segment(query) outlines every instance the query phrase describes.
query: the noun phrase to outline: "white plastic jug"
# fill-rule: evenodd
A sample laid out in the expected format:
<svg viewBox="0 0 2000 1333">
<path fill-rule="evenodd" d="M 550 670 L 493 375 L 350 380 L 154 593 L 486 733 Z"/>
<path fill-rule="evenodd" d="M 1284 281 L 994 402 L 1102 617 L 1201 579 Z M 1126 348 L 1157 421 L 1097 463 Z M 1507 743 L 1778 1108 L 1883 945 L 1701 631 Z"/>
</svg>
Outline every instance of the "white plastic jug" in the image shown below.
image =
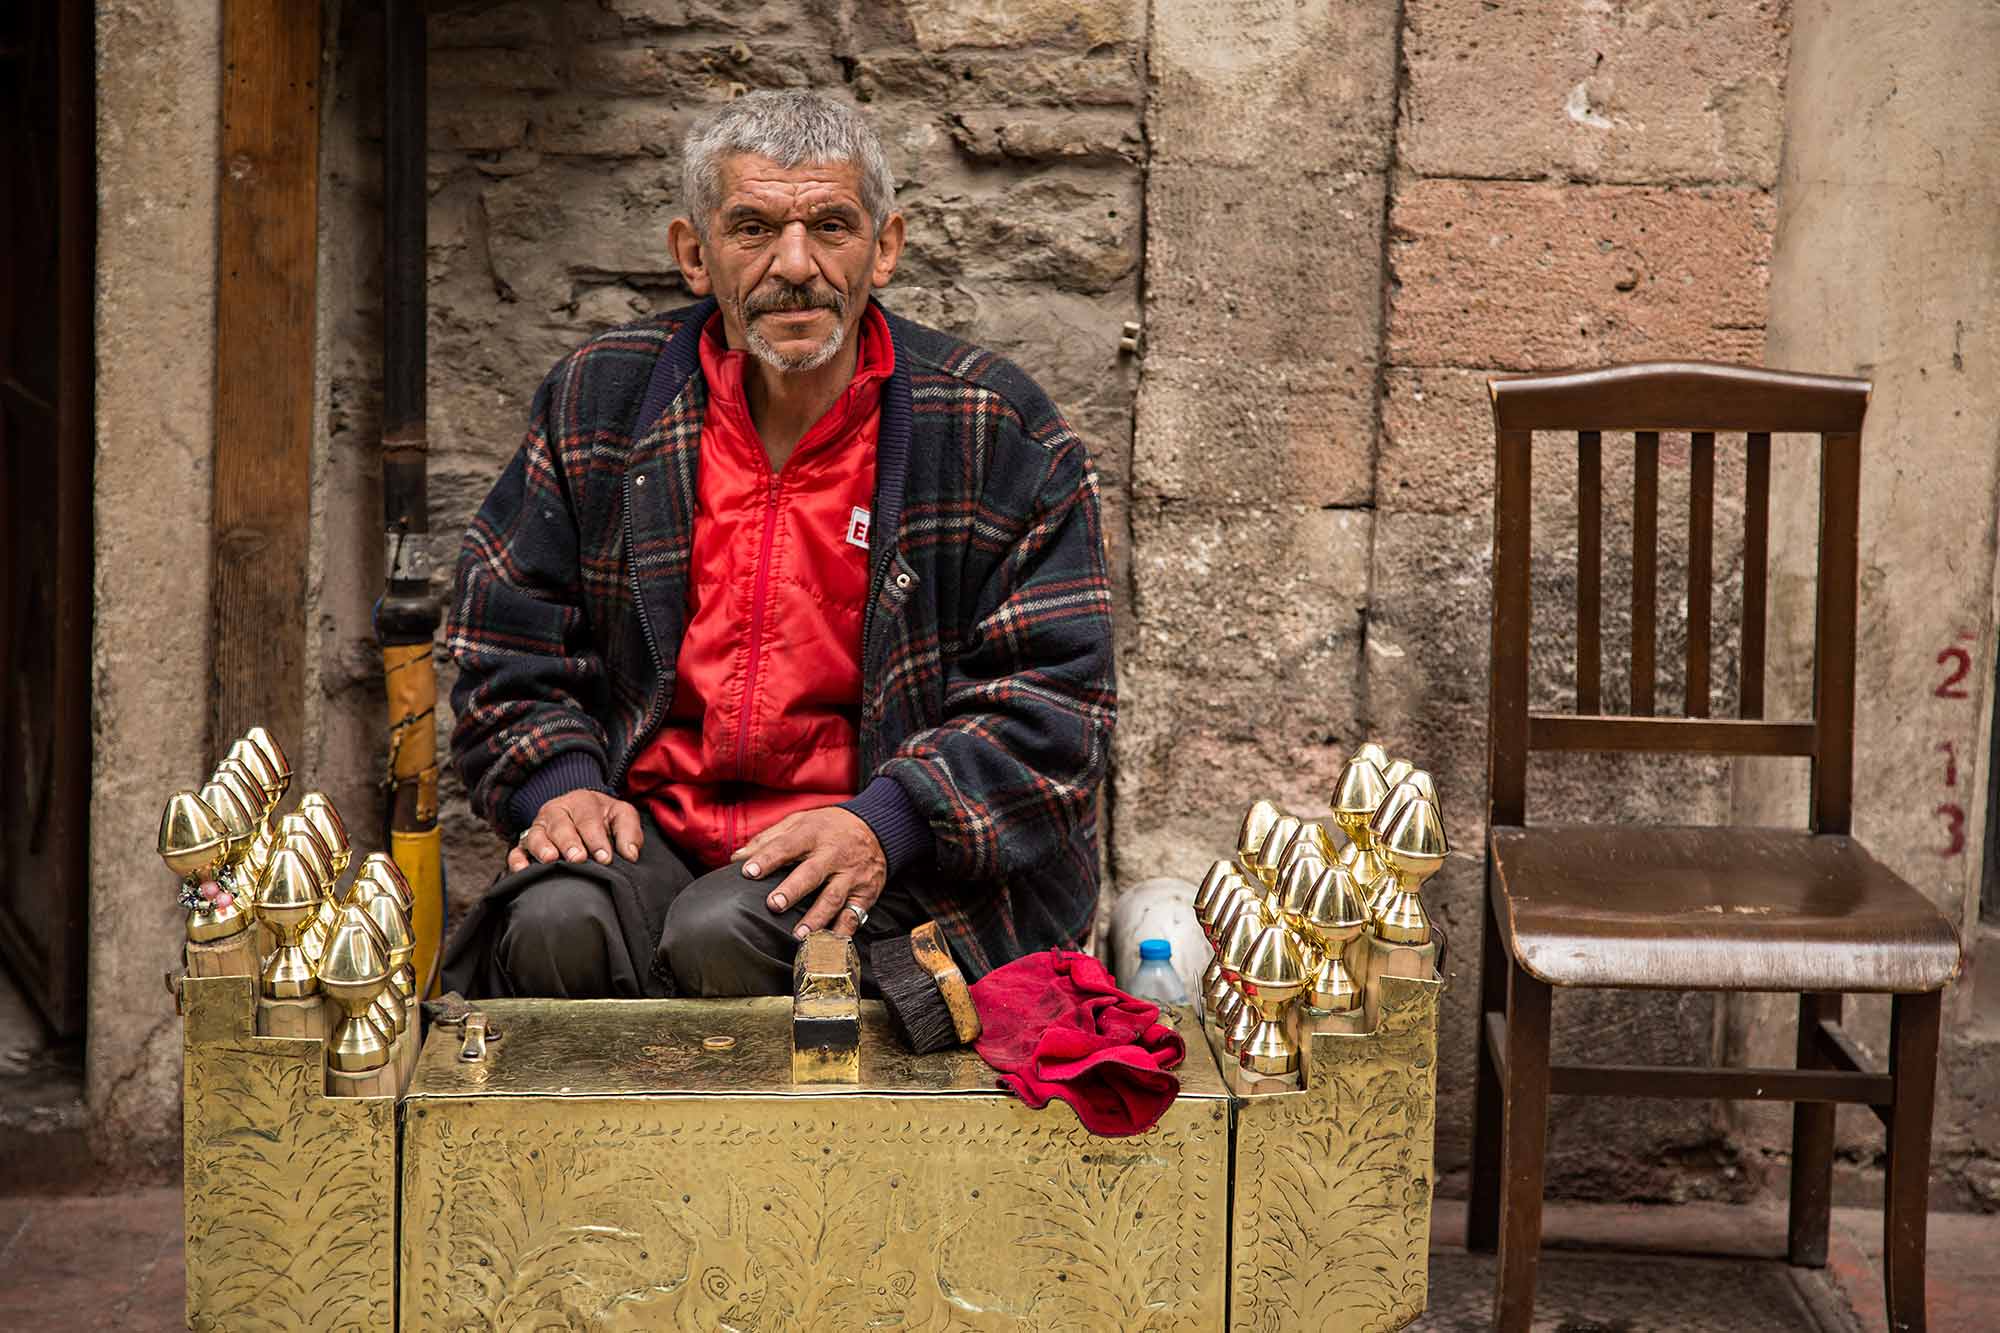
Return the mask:
<svg viewBox="0 0 2000 1333">
<path fill-rule="evenodd" d="M 1139 945 L 1146 938 L 1168 939 L 1172 946 L 1172 963 L 1190 996 L 1199 995 L 1202 975 L 1213 953 L 1196 920 L 1192 907 L 1197 885 L 1178 878 L 1162 877 L 1146 880 L 1120 895 L 1112 910 L 1109 933 L 1114 973 L 1122 989 L 1130 986 L 1140 966 Z"/>
</svg>

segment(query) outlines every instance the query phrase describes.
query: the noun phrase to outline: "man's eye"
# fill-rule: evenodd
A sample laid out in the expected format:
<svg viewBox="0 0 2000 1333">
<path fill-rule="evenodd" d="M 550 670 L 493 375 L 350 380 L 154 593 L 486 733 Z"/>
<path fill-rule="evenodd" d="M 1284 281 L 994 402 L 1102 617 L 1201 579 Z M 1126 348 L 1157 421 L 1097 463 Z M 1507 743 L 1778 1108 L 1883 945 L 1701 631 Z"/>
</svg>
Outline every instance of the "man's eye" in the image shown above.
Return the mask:
<svg viewBox="0 0 2000 1333">
<path fill-rule="evenodd" d="M 836 235 L 845 233 L 847 229 L 845 224 L 835 219 L 820 223 L 820 229 L 823 234 Z"/>
<path fill-rule="evenodd" d="M 740 224 L 737 230 L 739 235 L 755 238 L 768 234 L 768 230 L 763 224 L 751 222 Z"/>
</svg>

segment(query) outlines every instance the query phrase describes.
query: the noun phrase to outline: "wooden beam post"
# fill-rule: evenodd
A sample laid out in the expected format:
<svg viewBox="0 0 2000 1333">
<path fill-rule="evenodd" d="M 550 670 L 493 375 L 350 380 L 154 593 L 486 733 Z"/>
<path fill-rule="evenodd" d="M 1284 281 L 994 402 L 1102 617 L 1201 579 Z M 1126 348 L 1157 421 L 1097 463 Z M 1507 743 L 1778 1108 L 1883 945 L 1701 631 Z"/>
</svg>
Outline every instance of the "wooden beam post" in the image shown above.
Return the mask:
<svg viewBox="0 0 2000 1333">
<path fill-rule="evenodd" d="M 320 46 L 320 5 L 279 0 L 224 0 L 223 19 L 215 444 L 213 457 L 211 742 L 221 748 L 251 725 L 264 724 L 289 748 L 303 741 L 311 436 L 313 419 Z"/>
</svg>

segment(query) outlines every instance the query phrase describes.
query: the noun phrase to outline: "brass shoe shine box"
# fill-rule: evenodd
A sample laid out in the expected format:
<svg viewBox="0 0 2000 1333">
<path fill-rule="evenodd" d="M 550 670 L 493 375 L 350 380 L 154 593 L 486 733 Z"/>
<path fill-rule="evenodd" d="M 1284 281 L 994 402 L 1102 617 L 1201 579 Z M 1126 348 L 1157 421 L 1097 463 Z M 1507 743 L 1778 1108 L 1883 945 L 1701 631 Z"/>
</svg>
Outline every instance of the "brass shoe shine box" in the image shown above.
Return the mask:
<svg viewBox="0 0 2000 1333">
<path fill-rule="evenodd" d="M 1129 1138 L 1095 1138 L 1063 1104 L 1030 1111 L 970 1049 L 908 1055 L 879 1004 L 861 1001 L 853 946 L 824 932 L 801 946 L 792 997 L 734 1000 L 479 1001 L 421 1029 L 411 957 L 412 893 L 392 859 L 376 853 L 347 876 L 352 851 L 332 804 L 314 792 L 278 817 L 292 771 L 272 737 L 253 728 L 198 792 L 175 793 L 163 813 L 159 847 L 187 910 L 186 968 L 169 979 L 184 1021 L 184 1159 L 188 1326 L 198 1330 L 351 1330 L 1240 1329 L 1246 1332 L 1401 1329 L 1425 1308 L 1439 999 L 1438 952 L 1417 892 L 1447 851 L 1429 776 L 1366 745 L 1349 763 L 1332 805 L 1348 845 L 1260 800 L 1245 817 L 1236 855 L 1213 866 L 1194 905 L 1217 955 L 1198 1006 L 1165 1012 L 1187 1042 L 1180 1094 L 1152 1130 Z"/>
<path fill-rule="evenodd" d="M 1179 1097 L 1153 1130 L 1127 1139 L 1094 1138 L 1063 1105 L 1030 1111 L 966 1048 L 916 1058 L 901 1050 L 879 1005 L 859 1001 L 853 1082 L 796 1081 L 792 999 L 479 1002 L 472 1023 L 433 1026 L 400 1095 L 328 1096 L 323 1039 L 257 1035 L 254 977 L 181 978 L 185 1033 L 188 1314 L 192 1329 L 1221 1329 L 1396 1329 L 1419 1315 L 1426 1300 L 1438 982 L 1385 976 L 1371 1032 L 1307 1034 L 1299 1089 L 1251 1096 L 1232 1095 L 1193 1011 L 1170 1011 L 1188 1041 Z"/>
</svg>

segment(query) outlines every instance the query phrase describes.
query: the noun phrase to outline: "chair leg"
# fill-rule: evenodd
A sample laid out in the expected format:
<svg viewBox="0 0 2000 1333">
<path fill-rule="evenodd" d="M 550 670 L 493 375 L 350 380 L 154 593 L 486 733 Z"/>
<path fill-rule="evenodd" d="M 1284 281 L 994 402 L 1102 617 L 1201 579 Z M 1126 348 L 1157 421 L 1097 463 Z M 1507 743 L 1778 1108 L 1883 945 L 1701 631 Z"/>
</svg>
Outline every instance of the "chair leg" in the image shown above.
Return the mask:
<svg viewBox="0 0 2000 1333">
<path fill-rule="evenodd" d="M 1827 1261 L 1833 1159 L 1835 1150 L 1836 1106 L 1831 1102 L 1799 1102 L 1794 1107 L 1788 1235 L 1788 1261 L 1795 1266 L 1824 1267 Z M 1796 1065 L 1801 1069 L 1830 1067 L 1819 1051 L 1815 1033 L 1822 1019 L 1840 1020 L 1842 1013 L 1841 995 L 1809 993 L 1800 996 Z"/>
<path fill-rule="evenodd" d="M 1894 996 L 1889 1069 L 1894 1088 L 1889 1129 L 1884 1231 L 1884 1262 L 1888 1328 L 1895 1333 L 1918 1333 L 1926 1327 L 1925 1272 L 1929 1168 L 1941 1007 L 1941 992 Z"/>
<path fill-rule="evenodd" d="M 1503 1136 L 1498 1275 L 1494 1327 L 1502 1333 L 1528 1333 L 1532 1320 L 1540 1239 L 1550 1057 L 1550 987 L 1532 978 L 1510 959 L 1507 966 L 1507 1028 L 1503 1098 Z"/>
<path fill-rule="evenodd" d="M 1489 1253 L 1498 1245 L 1501 1185 L 1503 1092 L 1495 1052 L 1488 1047 L 1484 1014 L 1506 1012 L 1508 960 L 1502 942 L 1489 886 L 1481 915 L 1483 920 L 1480 985 L 1480 1015 L 1475 1032 L 1477 1066 L 1466 1243 L 1469 1250 Z"/>
</svg>

